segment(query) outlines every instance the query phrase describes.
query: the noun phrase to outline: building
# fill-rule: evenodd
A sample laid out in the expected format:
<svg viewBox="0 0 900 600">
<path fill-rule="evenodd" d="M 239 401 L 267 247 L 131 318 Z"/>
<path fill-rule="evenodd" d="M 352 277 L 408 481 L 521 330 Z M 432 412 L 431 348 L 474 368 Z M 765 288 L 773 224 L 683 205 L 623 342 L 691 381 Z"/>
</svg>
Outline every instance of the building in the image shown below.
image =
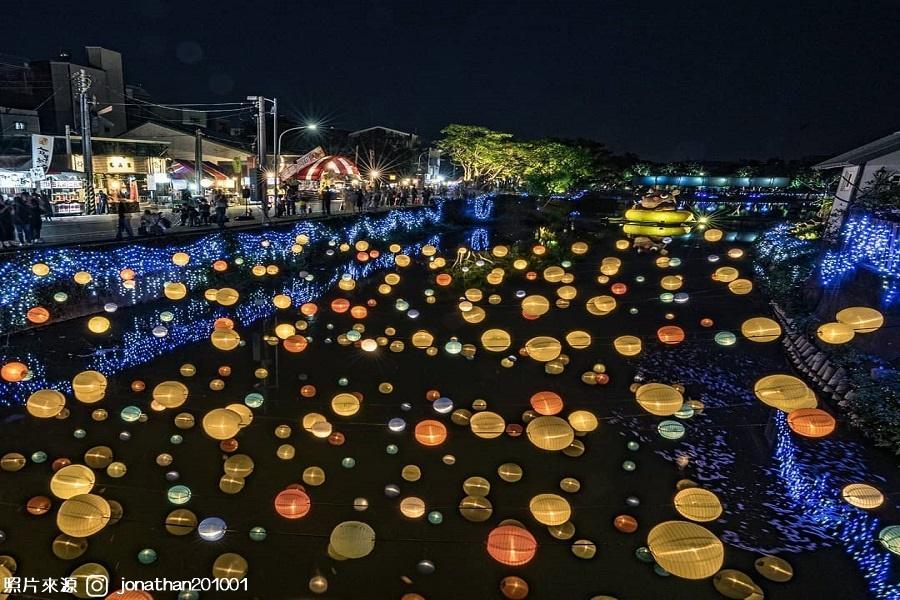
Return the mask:
<svg viewBox="0 0 900 600">
<path fill-rule="evenodd" d="M 5 138 L 19 136 L 27 136 L 40 133 L 40 122 L 38 113 L 34 110 L 30 110 L 5 107 L 0 106 L 0 138 Z"/>
<path fill-rule="evenodd" d="M 92 101 L 92 134 L 99 136 L 117 136 L 127 130 L 127 124 L 125 107 L 126 101 L 122 55 L 118 52 L 97 46 L 87 46 L 84 61 L 76 62 L 70 52 L 62 52 L 54 59 L 30 61 L 16 61 L 4 64 L 0 72 L 0 106 L 38 111 L 41 133 L 63 135 L 67 125 L 75 131 L 80 130 L 81 124 L 79 90 L 73 79 L 82 69 L 90 80 L 89 97 Z"/>
<path fill-rule="evenodd" d="M 408 178 L 426 170 L 427 152 L 421 152 L 419 135 L 381 126 L 375 126 L 349 133 L 344 153 L 354 158 L 354 162 L 359 165 L 364 177 L 370 177 L 373 172 L 383 179 L 391 179 Z"/>
<path fill-rule="evenodd" d="M 860 193 L 866 189 L 878 171 L 883 169 L 900 185 L 900 131 L 889 135 L 814 165 L 814 169 L 820 170 L 841 169 L 840 175 L 826 229 L 826 237 L 834 237 L 839 231 L 849 210 Z"/>
</svg>

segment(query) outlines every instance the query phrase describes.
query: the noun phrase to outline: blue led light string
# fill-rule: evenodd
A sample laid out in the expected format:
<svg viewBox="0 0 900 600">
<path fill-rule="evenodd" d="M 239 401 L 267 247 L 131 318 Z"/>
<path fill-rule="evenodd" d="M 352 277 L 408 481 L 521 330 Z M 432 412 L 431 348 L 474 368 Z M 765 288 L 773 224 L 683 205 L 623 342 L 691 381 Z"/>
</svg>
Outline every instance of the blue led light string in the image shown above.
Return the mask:
<svg viewBox="0 0 900 600">
<path fill-rule="evenodd" d="M 882 302 L 887 306 L 893 303 L 900 292 L 900 224 L 876 218 L 867 213 L 853 213 L 845 224 L 842 236 L 843 242 L 840 250 L 827 252 L 820 264 L 820 279 L 825 286 L 837 285 L 844 277 L 853 272 L 861 265 L 865 265 L 880 275 L 882 279 Z"/>
</svg>

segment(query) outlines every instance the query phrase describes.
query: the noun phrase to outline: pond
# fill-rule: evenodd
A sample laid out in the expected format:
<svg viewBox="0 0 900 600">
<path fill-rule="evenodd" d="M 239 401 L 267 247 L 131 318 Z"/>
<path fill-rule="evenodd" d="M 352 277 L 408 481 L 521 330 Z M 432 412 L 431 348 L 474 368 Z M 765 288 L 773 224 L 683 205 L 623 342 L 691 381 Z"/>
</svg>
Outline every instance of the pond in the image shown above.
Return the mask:
<svg viewBox="0 0 900 600">
<path fill-rule="evenodd" d="M 616 225 L 552 222 L 478 198 L 462 206 L 443 205 L 337 224 L 309 223 L 261 232 L 210 236 L 175 246 L 38 252 L 18 258 L 10 324 L 38 303 L 52 314 L 45 325 L 11 334 L 1 362 L 22 362 L 30 370 L 23 381 L 4 382 L 0 485 L 0 555 L 17 577 L 58 578 L 78 574 L 108 574 L 112 591 L 125 581 L 247 576 L 240 592 L 182 593 L 183 598 L 496 598 L 672 598 L 769 597 L 899 598 L 895 556 L 877 541 L 880 531 L 898 520 L 895 465 L 861 443 L 840 421 L 829 436 L 815 440 L 795 433 L 784 412 L 760 401 L 753 388 L 764 375 L 793 374 L 777 335 L 750 331 L 748 319 L 773 316 L 765 298 L 753 286 L 751 234 L 689 235 L 645 243 Z M 864 510 L 842 500 L 841 489 L 852 483 L 866 483 L 889 494 L 880 507 Z M 62 290 L 75 306 L 57 307 L 51 298 Z M 69 281 L 78 270 L 92 275 L 87 285 Z M 64 409 L 54 395 L 31 395 L 51 388 L 64 394 Z M 49 266 L 43 280 L 30 271 L 37 262 Z M 172 592 L 140 597 L 175 598 Z"/>
</svg>

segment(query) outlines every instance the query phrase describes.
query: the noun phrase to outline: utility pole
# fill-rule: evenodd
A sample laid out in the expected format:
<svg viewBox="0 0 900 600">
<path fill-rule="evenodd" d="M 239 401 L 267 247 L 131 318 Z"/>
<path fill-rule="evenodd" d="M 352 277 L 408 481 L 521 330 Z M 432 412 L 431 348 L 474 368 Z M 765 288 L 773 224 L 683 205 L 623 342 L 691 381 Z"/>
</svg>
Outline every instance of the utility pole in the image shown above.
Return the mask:
<svg viewBox="0 0 900 600">
<path fill-rule="evenodd" d="M 81 122 L 82 134 L 81 138 L 83 162 L 83 167 L 85 175 L 84 200 L 84 214 L 96 214 L 96 209 L 93 182 L 92 153 L 91 144 L 91 121 L 87 93 L 92 81 L 83 68 L 77 73 L 73 75 L 73 87 L 80 93 Z"/>
<path fill-rule="evenodd" d="M 67 156 L 67 169 L 73 169 L 72 151 L 71 136 L 71 129 L 70 125 L 66 124 L 65 127 L 66 156 Z"/>
<path fill-rule="evenodd" d="M 277 98 L 272 99 L 273 105 L 273 169 L 275 180 L 275 192 L 276 198 L 278 193 L 278 185 L 279 181 L 278 176 L 279 171 L 278 138 L 278 111 Z"/>
<path fill-rule="evenodd" d="M 196 128 L 195 133 L 195 178 L 197 191 L 197 195 L 203 196 L 202 185 L 202 181 L 203 163 L 202 158 L 203 154 L 202 147 L 202 133 L 200 128 Z"/>
<path fill-rule="evenodd" d="M 267 190 L 266 167 L 267 158 L 266 149 L 266 123 L 265 98 L 259 95 L 256 99 L 258 104 L 257 131 L 257 171 L 255 178 L 257 182 L 257 199 L 260 203 L 264 220 L 268 220 L 266 206 L 267 201 L 266 194 Z"/>
</svg>

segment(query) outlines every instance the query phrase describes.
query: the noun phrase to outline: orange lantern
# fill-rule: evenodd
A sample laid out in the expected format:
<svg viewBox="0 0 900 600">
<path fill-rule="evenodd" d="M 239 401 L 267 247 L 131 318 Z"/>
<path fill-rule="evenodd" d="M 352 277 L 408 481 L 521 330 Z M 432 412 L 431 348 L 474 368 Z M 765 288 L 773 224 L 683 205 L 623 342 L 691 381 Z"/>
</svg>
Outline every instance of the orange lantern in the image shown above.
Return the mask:
<svg viewBox="0 0 900 600">
<path fill-rule="evenodd" d="M 446 273 L 441 273 L 436 277 L 436 281 L 437 285 L 444 286 L 448 286 L 452 281 L 452 276 Z"/>
<path fill-rule="evenodd" d="M 141 392 L 146 388 L 146 384 L 141 380 L 134 380 L 131 384 L 131 388 L 133 392 Z"/>
<path fill-rule="evenodd" d="M 533 395 L 530 400 L 530 404 L 535 411 L 542 415 L 556 415 L 563 409 L 563 399 L 557 394 L 550 391 L 542 391 Z"/>
<path fill-rule="evenodd" d="M 418 442 L 425 446 L 437 446 L 443 443 L 447 437 L 447 430 L 444 424 L 435 420 L 426 420 L 417 424 L 415 428 L 415 437 Z"/>
<path fill-rule="evenodd" d="M 212 267 L 215 271 L 219 272 L 223 272 L 227 270 L 228 266 L 227 262 L 223 260 L 217 260 L 213 262 Z"/>
<path fill-rule="evenodd" d="M 300 335 L 293 335 L 286 338 L 283 342 L 284 347 L 288 352 L 297 353 L 304 351 L 308 347 L 308 342 L 306 338 Z"/>
<path fill-rule="evenodd" d="M 303 490 L 297 489 L 285 489 L 276 496 L 274 504 L 276 512 L 281 516 L 288 519 L 298 519 L 307 515 L 311 508 L 311 502 L 309 497 Z"/>
<path fill-rule="evenodd" d="M 363 319 L 367 317 L 368 311 L 365 306 L 358 305 L 351 308 L 350 311 L 351 316 L 356 319 Z"/>
<path fill-rule="evenodd" d="M 535 271 L 530 271 L 526 273 L 526 279 L 530 281 L 533 281 L 537 279 L 538 275 Z"/>
<path fill-rule="evenodd" d="M 677 326 L 672 325 L 670 326 L 665 326 L 660 328 L 657 333 L 659 340 L 666 344 L 673 345 L 683 342 L 684 341 L 685 335 L 683 329 Z"/>
<path fill-rule="evenodd" d="M 45 496 L 36 496 L 29 499 L 26 505 L 27 512 L 32 515 L 38 516 L 48 513 L 51 507 L 51 500 Z"/>
<path fill-rule="evenodd" d="M 529 587 L 526 581 L 520 577 L 516 576 L 508 576 L 501 579 L 500 590 L 502 595 L 509 600 L 524 600 L 529 595 Z"/>
<path fill-rule="evenodd" d="M 316 395 L 317 391 L 316 387 L 312 385 L 309 384 L 302 386 L 300 391 L 302 396 L 308 398 L 314 397 Z"/>
<path fill-rule="evenodd" d="M 231 375 L 232 371 L 231 367 L 227 365 L 223 365 L 218 368 L 217 373 L 222 377 L 227 377 Z"/>
<path fill-rule="evenodd" d="M 532 249 L 533 254 L 540 256 L 545 254 L 547 250 L 545 246 L 541 245 L 535 245 Z"/>
<path fill-rule="evenodd" d="M 625 533 L 632 533 L 636 531 L 638 527 L 638 522 L 632 515 L 618 515 L 613 522 L 614 527 L 619 531 Z"/>
<path fill-rule="evenodd" d="M 711 327 L 714 325 L 714 321 L 710 318 L 702 318 L 700 322 L 701 326 L 706 328 Z"/>
<path fill-rule="evenodd" d="M 426 394 L 426 398 L 427 400 L 432 402 L 440 398 L 440 392 L 437 390 L 429 390 Z"/>
<path fill-rule="evenodd" d="M 793 410 L 789 413 L 787 418 L 789 427 L 796 433 L 805 437 L 818 438 L 826 436 L 830 434 L 834 431 L 836 425 L 836 421 L 829 413 L 817 408 L 802 408 Z"/>
<path fill-rule="evenodd" d="M 623 283 L 619 282 L 612 285 L 611 288 L 611 292 L 616 295 L 624 295 L 627 291 L 627 286 Z"/>
<path fill-rule="evenodd" d="M 222 317 L 216 319 L 214 323 L 214 329 L 234 329 L 234 321 L 231 319 L 226 317 Z"/>
<path fill-rule="evenodd" d="M 238 441 L 233 438 L 230 439 L 222 440 L 219 445 L 221 451 L 228 453 L 233 453 L 238 449 L 239 445 Z"/>
<path fill-rule="evenodd" d="M 372 250 L 368 252 L 371 259 L 377 259 L 380 255 L 380 251 L 376 250 Z"/>
<path fill-rule="evenodd" d="M 533 535 L 524 528 L 512 525 L 502 525 L 492 530 L 489 534 L 487 542 L 487 549 L 490 556 L 500 563 L 509 566 L 518 566 L 526 564 L 533 559 L 536 553 L 537 543 Z"/>
<path fill-rule="evenodd" d="M 5 363 L 0 370 L 0 376 L 4 380 L 10 382 L 18 382 L 23 380 L 29 370 L 26 365 L 20 362 L 14 362 Z"/>
<path fill-rule="evenodd" d="M 27 320 L 31 322 L 36 324 L 40 324 L 44 323 L 48 321 L 50 317 L 50 313 L 46 308 L 39 306 L 32 308 L 28 310 L 27 315 Z"/>
<path fill-rule="evenodd" d="M 357 260 L 361 262 L 367 262 L 370 258 L 368 253 L 366 252 L 358 252 L 356 256 Z"/>
<path fill-rule="evenodd" d="M 341 314 L 347 312 L 350 307 L 350 303 L 348 299 L 339 298 L 332 301 L 331 306 L 331 310 L 336 313 Z"/>
<path fill-rule="evenodd" d="M 301 305 L 300 310 L 301 314 L 308 317 L 314 316 L 317 313 L 318 309 L 317 305 L 313 303 L 305 303 Z"/>
<path fill-rule="evenodd" d="M 123 281 L 128 281 L 133 280 L 135 276 L 135 272 L 129 268 L 125 268 L 120 271 L 120 276 Z"/>
</svg>

